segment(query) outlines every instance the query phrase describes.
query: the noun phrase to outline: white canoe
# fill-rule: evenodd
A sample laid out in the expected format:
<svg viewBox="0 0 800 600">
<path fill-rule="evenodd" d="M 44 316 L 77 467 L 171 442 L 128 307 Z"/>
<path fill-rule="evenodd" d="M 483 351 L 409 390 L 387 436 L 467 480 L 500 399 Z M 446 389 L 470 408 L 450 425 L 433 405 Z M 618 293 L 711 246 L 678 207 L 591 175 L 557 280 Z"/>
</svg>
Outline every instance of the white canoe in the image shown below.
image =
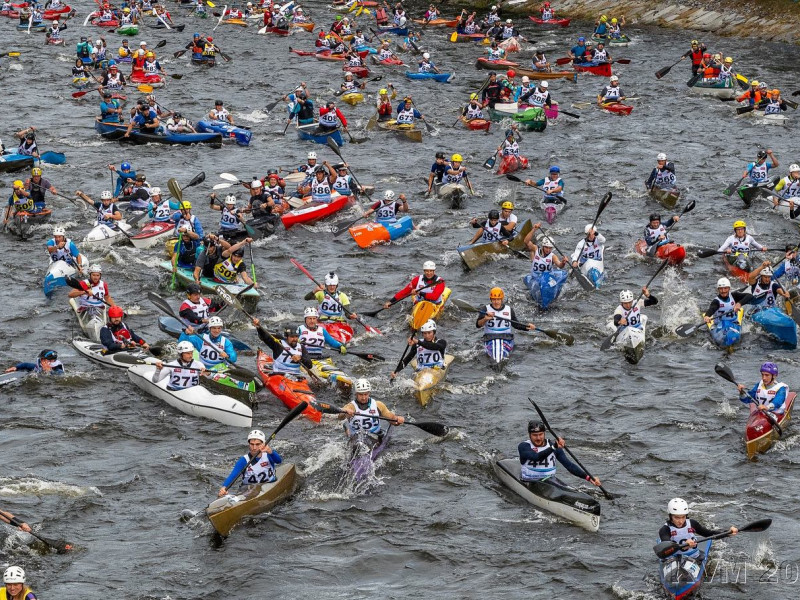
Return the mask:
<svg viewBox="0 0 800 600">
<path fill-rule="evenodd" d="M 699 81 L 693 86 L 689 88 L 689 93 L 701 95 L 719 97 L 717 98 L 731 99 L 735 97 L 737 93 L 734 83 L 730 80 L 722 85 L 720 82 L 705 82 Z"/>
<path fill-rule="evenodd" d="M 65 277 L 76 274 L 76 269 L 63 260 L 50 261 L 43 283 L 43 289 L 44 293 L 47 297 L 51 296 L 55 289 L 62 286 L 66 286 L 66 282 Z"/>
<path fill-rule="evenodd" d="M 70 298 L 69 303 L 75 313 L 82 331 L 84 335 L 92 341 L 96 343 L 100 341 L 100 329 L 105 326 L 107 319 L 107 306 L 105 305 L 96 309 L 92 309 L 81 312 L 79 310 L 80 305 L 77 298 Z"/>
<path fill-rule="evenodd" d="M 587 259 L 580 267 L 580 271 L 594 284 L 595 288 L 599 288 L 604 279 L 604 262 L 592 259 Z"/>
<path fill-rule="evenodd" d="M 517 102 L 507 103 L 497 102 L 493 108 L 494 111 L 497 112 L 507 114 L 510 116 L 516 114 L 519 110 L 519 106 Z"/>
<path fill-rule="evenodd" d="M 141 230 L 130 238 L 132 245 L 137 248 L 143 249 L 152 247 L 169 238 L 173 235 L 174 227 L 174 223 L 167 222 L 151 221 L 146 224 Z"/>
<path fill-rule="evenodd" d="M 760 123 L 772 125 L 786 125 L 790 119 L 790 117 L 784 113 L 766 114 L 762 111 L 755 110 L 748 114 L 750 114 Z"/>
<path fill-rule="evenodd" d="M 91 229 L 83 241 L 94 246 L 109 246 L 120 241 L 124 241 L 128 239 L 119 229 L 113 229 L 100 223 Z M 124 221 L 119 221 L 116 225 L 126 231 L 130 230 L 131 226 Z"/>
<path fill-rule="evenodd" d="M 107 366 L 122 368 L 126 369 L 134 365 L 141 364 L 153 364 L 159 360 L 141 349 L 130 350 L 126 350 L 110 353 L 106 353 L 104 346 L 98 343 L 82 339 L 73 339 L 72 344 L 80 354 L 94 361 Z"/>
<path fill-rule="evenodd" d="M 646 337 L 647 315 L 641 315 L 641 328 L 635 327 L 627 327 L 617 336 L 616 345 L 623 353 L 627 361 L 633 364 L 637 364 L 641 359 L 644 353 Z M 616 328 L 612 322 L 608 322 L 609 331 L 616 331 Z"/>
<path fill-rule="evenodd" d="M 157 383 L 153 383 L 151 378 L 156 368 L 151 365 L 133 365 L 128 371 L 128 377 L 132 383 L 145 392 L 163 401 L 188 415 L 207 418 L 230 426 L 251 428 L 252 424 L 252 409 L 239 401 L 224 395 L 214 394 L 205 388 L 199 385 L 184 390 L 172 390 L 166 389 L 170 378 L 166 377 Z"/>
</svg>

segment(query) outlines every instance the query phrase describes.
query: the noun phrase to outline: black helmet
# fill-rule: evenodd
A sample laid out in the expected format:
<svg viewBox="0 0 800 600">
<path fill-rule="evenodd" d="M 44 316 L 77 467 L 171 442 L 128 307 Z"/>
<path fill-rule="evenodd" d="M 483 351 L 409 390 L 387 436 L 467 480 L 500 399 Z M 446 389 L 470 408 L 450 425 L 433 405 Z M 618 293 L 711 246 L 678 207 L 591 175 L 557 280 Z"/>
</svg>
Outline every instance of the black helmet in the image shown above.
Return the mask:
<svg viewBox="0 0 800 600">
<path fill-rule="evenodd" d="M 299 335 L 296 328 L 286 327 L 283 332 L 284 338 L 295 337 L 299 337 Z"/>
<path fill-rule="evenodd" d="M 650 213 L 649 219 L 651 222 L 655 220 L 661 221 L 661 217 L 660 214 L 656 213 L 652 213 L 651 215 Z"/>
<path fill-rule="evenodd" d="M 759 150 L 757 154 L 757 158 L 760 159 L 766 158 L 767 156 L 767 152 L 764 150 Z"/>
<path fill-rule="evenodd" d="M 536 433 L 545 432 L 546 430 L 545 426 L 541 421 L 531 420 L 528 424 L 528 433 Z"/>
<path fill-rule="evenodd" d="M 238 248 L 232 252 L 233 255 L 238 256 L 243 256 L 244 254 L 244 248 L 242 247 L 240 247 Z"/>
<path fill-rule="evenodd" d="M 500 217 L 499 211 L 495 209 L 489 211 L 488 216 L 489 220 L 499 219 Z"/>
<path fill-rule="evenodd" d="M 223 105 L 223 101 L 221 100 L 215 100 L 215 106 L 218 105 Z"/>
<path fill-rule="evenodd" d="M 192 283 L 186 287 L 186 291 L 187 295 L 197 294 L 201 293 L 201 289 L 199 285 L 194 283 Z"/>
<path fill-rule="evenodd" d="M 437 160 L 438 159 L 444 159 L 445 157 L 445 156 L 444 152 L 437 152 L 435 156 Z"/>
<path fill-rule="evenodd" d="M 278 170 L 273 168 L 268 170 L 267 175 L 278 175 Z"/>
<path fill-rule="evenodd" d="M 57 352 L 49 349 L 45 349 L 40 352 L 38 356 L 39 359 L 52 360 L 57 360 L 58 356 Z"/>
</svg>

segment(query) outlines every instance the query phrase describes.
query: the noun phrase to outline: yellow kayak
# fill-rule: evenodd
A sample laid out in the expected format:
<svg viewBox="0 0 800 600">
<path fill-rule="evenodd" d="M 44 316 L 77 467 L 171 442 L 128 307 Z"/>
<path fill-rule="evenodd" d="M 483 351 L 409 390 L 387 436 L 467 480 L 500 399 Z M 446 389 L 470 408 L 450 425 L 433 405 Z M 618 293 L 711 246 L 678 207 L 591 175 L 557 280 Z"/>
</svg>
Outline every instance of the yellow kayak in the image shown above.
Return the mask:
<svg viewBox="0 0 800 600">
<path fill-rule="evenodd" d="M 364 101 L 364 95 L 359 92 L 350 92 L 341 95 L 341 100 L 346 103 L 354 106 L 359 103 Z"/>
<path fill-rule="evenodd" d="M 414 394 L 420 405 L 425 408 L 429 403 L 436 388 L 446 375 L 449 368 L 455 357 L 446 353 L 444 361 L 444 367 L 425 368 L 416 372 L 414 376 L 415 389 Z M 416 368 L 416 359 L 411 364 L 412 368 Z"/>
<path fill-rule="evenodd" d="M 319 379 L 335 384 L 338 390 L 345 394 L 349 394 L 352 386 L 352 379 L 336 367 L 330 357 L 322 359 L 312 359 L 313 367 L 310 372 Z"/>
<path fill-rule="evenodd" d="M 413 306 L 411 317 L 411 324 L 413 329 L 417 330 L 429 319 L 436 319 L 443 309 L 446 302 L 452 292 L 450 288 L 446 287 L 441 297 L 441 302 L 437 304 L 426 300 L 418 302 Z"/>
</svg>

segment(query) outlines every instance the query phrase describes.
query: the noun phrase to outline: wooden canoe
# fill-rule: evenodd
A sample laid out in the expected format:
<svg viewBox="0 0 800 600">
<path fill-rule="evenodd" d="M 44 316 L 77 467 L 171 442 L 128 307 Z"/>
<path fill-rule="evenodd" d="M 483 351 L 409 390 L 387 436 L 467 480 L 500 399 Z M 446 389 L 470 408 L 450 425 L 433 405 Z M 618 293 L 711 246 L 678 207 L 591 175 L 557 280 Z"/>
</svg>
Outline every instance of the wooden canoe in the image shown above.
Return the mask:
<svg viewBox="0 0 800 600">
<path fill-rule="evenodd" d="M 571 80 L 576 83 L 577 79 L 577 72 L 573 71 L 552 71 L 548 72 L 522 68 L 520 67 L 513 68 L 516 72 L 517 76 L 527 76 L 532 80 L 559 79 L 561 78 Z"/>
<path fill-rule="evenodd" d="M 748 459 L 753 459 L 757 454 L 767 452 L 779 437 L 777 432 L 767 418 L 759 411 L 754 404 L 750 404 L 750 415 L 746 425 L 745 436 L 746 451 Z M 778 417 L 778 423 L 784 431 L 791 420 L 791 413 L 796 395 L 794 392 L 788 392 L 786 402 L 786 409 L 784 413 Z"/>
<path fill-rule="evenodd" d="M 444 368 L 425 368 L 415 373 L 414 378 L 415 387 L 414 394 L 416 399 L 422 407 L 426 407 L 430 401 L 436 388 L 446 375 L 449 368 L 455 357 L 445 353 Z M 410 365 L 416 369 L 416 359 Z"/>
<path fill-rule="evenodd" d="M 649 192 L 650 197 L 658 202 L 667 208 L 674 208 L 676 205 L 680 197 L 680 192 L 678 188 L 663 189 L 653 186 Z"/>
<path fill-rule="evenodd" d="M 532 230 L 532 224 L 530 220 L 526 220 L 515 237 L 510 240 L 508 248 L 497 242 L 491 242 L 468 245 L 458 247 L 459 254 L 467 269 L 472 270 L 490 260 L 495 256 L 499 255 L 508 254 L 514 250 L 523 252 L 525 251 L 524 238 Z"/>
<path fill-rule="evenodd" d="M 393 132 L 404 137 L 410 141 L 420 143 L 422 140 L 422 134 L 421 130 L 416 128 L 416 125 L 405 125 L 399 124 L 394 120 L 382 121 L 384 122 L 379 121 L 377 124 L 379 128 Z"/>
</svg>

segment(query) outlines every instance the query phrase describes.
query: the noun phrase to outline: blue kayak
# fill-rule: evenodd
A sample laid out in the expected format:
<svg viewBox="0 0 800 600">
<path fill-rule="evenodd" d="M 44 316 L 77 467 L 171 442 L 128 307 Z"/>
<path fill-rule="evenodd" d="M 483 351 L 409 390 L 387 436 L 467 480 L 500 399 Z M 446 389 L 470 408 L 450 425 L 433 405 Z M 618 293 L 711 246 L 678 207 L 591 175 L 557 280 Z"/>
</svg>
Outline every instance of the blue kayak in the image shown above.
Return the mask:
<svg viewBox="0 0 800 600">
<path fill-rule="evenodd" d="M 377 49 L 369 46 L 363 45 L 359 46 L 358 46 L 354 49 L 358 52 L 367 52 L 370 54 L 377 54 Z"/>
<path fill-rule="evenodd" d="M 537 303 L 541 309 L 546 310 L 555 301 L 568 277 L 569 273 L 565 270 L 554 269 L 554 270 L 535 274 L 531 273 L 523 278 L 524 283 L 529 290 L 530 295 L 533 301 Z"/>
<path fill-rule="evenodd" d="M 385 33 L 394 34 L 400 36 L 407 36 L 409 31 L 408 27 L 404 27 L 392 26 L 388 27 L 384 26 L 379 26 L 378 29 L 379 33 L 383 34 Z"/>
<path fill-rule="evenodd" d="M 776 338 L 782 343 L 793 348 L 797 348 L 797 326 L 795 322 L 792 318 L 777 307 L 770 307 L 758 308 L 750 314 L 751 321 L 761 326 L 767 333 Z"/>
<path fill-rule="evenodd" d="M 441 73 L 425 72 L 427 73 L 405 71 L 405 75 L 408 79 L 417 80 L 433 80 L 439 82 L 449 83 L 454 77 L 454 73 Z"/>
<path fill-rule="evenodd" d="M 47 273 L 43 281 L 43 291 L 45 296 L 49 298 L 57 288 L 67 285 L 66 281 L 66 277 L 76 274 L 76 270 L 73 266 L 62 260 L 49 262 Z"/>
<path fill-rule="evenodd" d="M 324 134 L 317 134 L 318 126 L 314 123 L 297 127 L 298 136 L 301 140 L 310 141 L 320 144 L 326 145 L 328 138 L 332 139 L 340 148 L 344 143 L 340 130 L 333 130 L 332 132 Z"/>
<path fill-rule="evenodd" d="M 30 31 L 37 32 L 43 32 L 47 29 L 47 25 L 42 22 L 34 23 L 30 26 Z M 18 24 L 17 27 L 18 30 L 28 31 L 28 24 Z"/>
<path fill-rule="evenodd" d="M 698 544 L 697 549 L 699 553 L 694 560 L 679 554 L 661 561 L 659 565 L 659 573 L 662 585 L 670 598 L 681 599 L 687 598 L 696 592 L 702 583 L 705 573 L 706 564 L 713 540 L 707 540 Z"/>
<path fill-rule="evenodd" d="M 503 339 L 503 337 L 493 337 L 488 339 L 484 339 L 484 348 L 485 352 L 491 359 L 493 368 L 498 371 L 501 371 L 507 362 L 514 347 L 513 337 L 509 339 Z"/>
<path fill-rule="evenodd" d="M 169 316 L 161 316 L 158 320 L 159 329 L 164 332 L 177 339 L 185 328 L 187 324 Z M 252 349 L 249 345 L 234 337 L 227 331 L 223 331 L 221 334 L 230 340 L 235 350 L 240 353 L 253 353 Z M 205 333 L 206 330 L 198 330 L 197 333 Z"/>
<path fill-rule="evenodd" d="M 33 167 L 35 159 L 31 156 L 11 153 L 13 154 L 6 154 L 0 155 L 0 173 L 5 172 L 11 172 Z"/>
<path fill-rule="evenodd" d="M 218 148 L 222 146 L 222 136 L 217 133 L 176 133 L 168 132 L 162 135 L 153 133 L 145 132 L 135 129 L 131 132 L 129 137 L 125 138 L 126 126 L 118 124 L 95 122 L 95 129 L 106 139 L 137 144 L 155 143 L 166 144 L 177 144 L 182 145 L 203 143 Z"/>
<path fill-rule="evenodd" d="M 743 311 L 740 310 L 738 319 L 716 319 L 709 324 L 709 333 L 713 342 L 718 346 L 723 348 L 727 348 L 731 347 L 739 342 L 741 338 L 741 318 Z"/>
<path fill-rule="evenodd" d="M 201 53 L 192 53 L 191 62 L 195 64 L 199 64 L 209 66 L 215 66 L 216 58 L 213 56 L 204 55 Z"/>
<path fill-rule="evenodd" d="M 196 129 L 201 132 L 221 133 L 223 140 L 233 140 L 239 145 L 245 146 L 249 145 L 252 135 L 251 130 L 241 127 L 233 125 L 225 121 L 213 120 L 208 120 L 204 119 L 197 122 Z"/>
</svg>

